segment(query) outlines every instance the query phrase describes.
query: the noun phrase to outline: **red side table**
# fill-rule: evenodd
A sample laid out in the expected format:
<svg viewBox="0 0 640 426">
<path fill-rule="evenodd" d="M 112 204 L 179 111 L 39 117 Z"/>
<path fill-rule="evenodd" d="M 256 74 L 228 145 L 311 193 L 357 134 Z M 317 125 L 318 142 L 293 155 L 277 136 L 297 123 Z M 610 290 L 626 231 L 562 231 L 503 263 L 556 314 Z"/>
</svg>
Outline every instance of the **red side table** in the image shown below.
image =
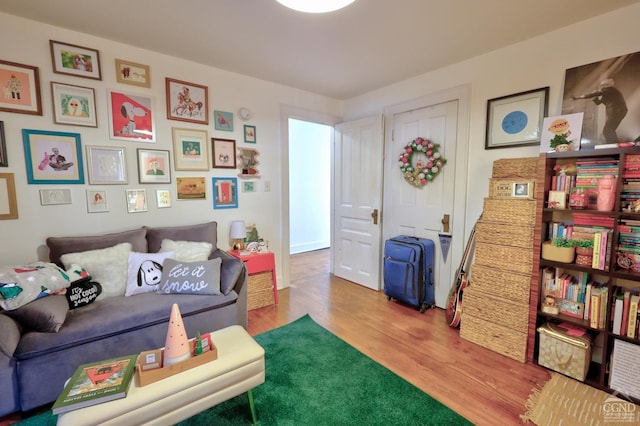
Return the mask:
<svg viewBox="0 0 640 426">
<path fill-rule="evenodd" d="M 275 256 L 273 252 L 242 254 L 236 250 L 232 250 L 228 253 L 242 260 L 245 264 L 249 275 L 270 271 L 272 276 L 274 300 L 276 306 L 278 303 L 278 298 L 275 263 Z"/>
</svg>

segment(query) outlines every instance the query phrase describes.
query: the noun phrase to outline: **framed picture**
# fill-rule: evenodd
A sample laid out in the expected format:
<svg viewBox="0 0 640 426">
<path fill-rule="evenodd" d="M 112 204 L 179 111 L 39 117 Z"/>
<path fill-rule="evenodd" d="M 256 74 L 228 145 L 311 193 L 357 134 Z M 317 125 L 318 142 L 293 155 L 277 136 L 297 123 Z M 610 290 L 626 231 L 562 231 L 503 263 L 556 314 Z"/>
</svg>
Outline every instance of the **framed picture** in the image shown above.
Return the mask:
<svg viewBox="0 0 640 426">
<path fill-rule="evenodd" d="M 169 150 L 151 150 L 139 148 L 137 150 L 138 163 L 139 181 L 141 183 L 171 183 L 169 156 Z"/>
<path fill-rule="evenodd" d="M 512 196 L 518 198 L 533 198 L 533 182 L 513 182 L 513 191 Z"/>
<path fill-rule="evenodd" d="M 214 209 L 233 208 L 238 208 L 237 178 L 213 178 L 212 180 L 213 196 L 214 194 L 213 205 Z"/>
<path fill-rule="evenodd" d="M 0 93 L 0 111 L 14 112 L 19 113 L 37 115 L 43 115 L 42 109 L 39 76 L 39 71 L 37 67 L 11 62 L 0 60 L 0 85 L 3 89 Z"/>
<path fill-rule="evenodd" d="M 183 121 L 201 124 L 209 124 L 208 109 L 208 87 L 174 79 L 166 78 L 167 119 Z"/>
<path fill-rule="evenodd" d="M 485 149 L 489 149 L 533 145 L 540 144 L 542 121 L 547 112 L 549 86 L 538 89 L 488 100 L 487 107 L 487 116 Z"/>
<path fill-rule="evenodd" d="M 116 77 L 117 81 L 121 83 L 133 85 L 150 88 L 151 87 L 150 76 L 150 68 L 149 66 L 129 61 L 119 59 L 115 59 Z"/>
<path fill-rule="evenodd" d="M 568 114 L 558 116 L 546 117 L 543 120 L 543 125 L 541 135 L 540 152 L 567 151 L 578 151 L 581 147 L 581 138 L 583 119 L 583 112 Z M 560 148 L 559 144 L 566 145 Z M 568 142 L 564 144 L 561 142 Z"/>
<path fill-rule="evenodd" d="M 141 142 L 156 142 L 156 137 L 153 110 L 153 97 L 149 96 L 125 93 L 113 90 L 108 90 L 110 137 L 111 139 L 126 140 Z"/>
<path fill-rule="evenodd" d="M 260 173 L 258 169 L 259 162 L 256 158 L 259 156 L 259 152 L 255 149 L 251 148 L 245 148 L 243 147 L 238 149 L 238 167 L 240 170 L 239 177 L 259 177 Z"/>
<path fill-rule="evenodd" d="M 6 145 L 4 126 L 4 121 L 0 121 L 0 167 L 8 167 L 8 155 Z"/>
<path fill-rule="evenodd" d="M 23 129 L 22 132 L 28 184 L 84 184 L 84 172 L 82 159 L 80 134 L 74 133 L 57 132 Z"/>
<path fill-rule="evenodd" d="M 128 184 L 125 150 L 125 148 L 121 147 L 91 146 L 87 146 L 88 178 L 90 184 Z"/>
<path fill-rule="evenodd" d="M 242 191 L 245 192 L 256 192 L 255 182 L 253 181 L 245 181 L 243 182 Z"/>
<path fill-rule="evenodd" d="M 127 209 L 128 213 L 133 213 L 144 212 L 148 211 L 146 192 L 144 189 L 127 189 L 126 192 Z"/>
<path fill-rule="evenodd" d="M 171 204 L 170 191 L 165 189 L 159 189 L 157 190 L 156 191 L 156 199 L 157 207 L 158 209 L 163 208 L 167 208 L 171 207 Z"/>
<path fill-rule="evenodd" d="M 18 213 L 14 173 L 0 173 L 0 220 L 18 219 Z"/>
<path fill-rule="evenodd" d="M 177 199 L 181 200 L 206 199 L 205 177 L 178 177 L 176 179 L 177 195 Z"/>
<path fill-rule="evenodd" d="M 98 50 L 52 40 L 50 40 L 50 47 L 54 73 L 64 74 L 93 79 L 101 80 L 101 70 Z"/>
<path fill-rule="evenodd" d="M 206 130 L 200 130 L 180 128 L 172 128 L 175 170 L 209 170 L 208 141 L 208 134 Z"/>
<path fill-rule="evenodd" d="M 256 127 L 252 125 L 244 125 L 244 142 L 247 143 L 256 143 Z"/>
<path fill-rule="evenodd" d="M 233 113 L 223 111 L 215 110 L 214 112 L 215 130 L 228 131 L 233 131 L 234 129 L 233 117 Z"/>
<path fill-rule="evenodd" d="M 55 82 L 51 82 L 52 96 L 54 116 L 54 122 L 58 124 L 65 124 L 92 127 L 97 127 L 97 120 L 95 100 L 95 93 L 93 88 L 71 85 Z"/>
<path fill-rule="evenodd" d="M 229 139 L 212 138 L 212 146 L 213 168 L 225 168 L 236 169 L 236 145 L 235 140 Z"/>
<path fill-rule="evenodd" d="M 88 189 L 86 192 L 87 198 L 87 209 L 88 213 L 94 213 L 107 212 L 109 211 L 109 207 L 107 198 L 107 194 L 105 190 L 92 190 Z"/>
<path fill-rule="evenodd" d="M 71 195 L 71 189 L 39 189 L 40 198 L 41 206 L 51 205 L 72 204 Z"/>
</svg>

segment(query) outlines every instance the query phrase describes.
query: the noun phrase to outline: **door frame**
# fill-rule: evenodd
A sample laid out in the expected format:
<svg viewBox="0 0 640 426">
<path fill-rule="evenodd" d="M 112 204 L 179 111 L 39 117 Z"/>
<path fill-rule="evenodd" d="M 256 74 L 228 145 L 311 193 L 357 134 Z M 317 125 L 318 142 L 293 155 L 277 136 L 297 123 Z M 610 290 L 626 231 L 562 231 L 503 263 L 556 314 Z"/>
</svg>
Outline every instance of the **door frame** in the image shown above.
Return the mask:
<svg viewBox="0 0 640 426">
<path fill-rule="evenodd" d="M 451 225 L 451 231 L 452 239 L 448 259 L 450 259 L 451 277 L 454 277 L 457 265 L 462 256 L 467 236 L 467 209 L 468 167 L 469 119 L 469 103 L 470 85 L 463 85 L 447 89 L 389 106 L 384 108 L 385 124 L 385 141 L 393 141 L 394 115 L 404 113 L 451 101 L 458 101 L 458 113 L 455 169 L 457 173 L 454 185 L 454 203 L 453 208 L 456 213 L 453 218 Z M 385 158 L 385 161 L 397 161 L 393 158 Z M 383 212 L 386 206 L 383 192 Z M 384 227 L 382 233 L 384 239 L 386 234 Z"/>
</svg>

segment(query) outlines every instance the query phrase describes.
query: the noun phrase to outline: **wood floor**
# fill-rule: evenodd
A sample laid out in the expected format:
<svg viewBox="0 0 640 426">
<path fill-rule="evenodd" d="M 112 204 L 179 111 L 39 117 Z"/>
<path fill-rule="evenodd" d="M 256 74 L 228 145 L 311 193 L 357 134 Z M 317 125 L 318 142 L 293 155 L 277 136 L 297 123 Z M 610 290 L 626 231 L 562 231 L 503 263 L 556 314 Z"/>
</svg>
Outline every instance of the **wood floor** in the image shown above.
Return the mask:
<svg viewBox="0 0 640 426">
<path fill-rule="evenodd" d="M 317 322 L 364 353 L 477 425 L 504 425 L 523 424 L 519 416 L 524 413 L 527 398 L 533 388 L 546 382 L 551 377 L 546 369 L 530 364 L 523 364 L 461 339 L 458 331 L 446 326 L 444 310 L 436 308 L 421 314 L 415 309 L 388 300 L 382 292 L 376 292 L 336 277 L 329 273 L 329 250 L 321 250 L 291 256 L 291 287 L 279 291 L 279 305 L 249 311 L 248 331 L 253 335 L 281 326 L 308 313 Z"/>
</svg>

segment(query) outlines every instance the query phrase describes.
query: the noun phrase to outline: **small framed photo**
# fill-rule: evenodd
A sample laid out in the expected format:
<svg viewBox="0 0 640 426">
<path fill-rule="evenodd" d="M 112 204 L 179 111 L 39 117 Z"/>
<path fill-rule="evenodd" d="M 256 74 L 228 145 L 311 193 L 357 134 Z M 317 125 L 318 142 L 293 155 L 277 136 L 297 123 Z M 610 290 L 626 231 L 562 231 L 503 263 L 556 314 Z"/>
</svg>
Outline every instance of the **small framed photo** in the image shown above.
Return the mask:
<svg viewBox="0 0 640 426">
<path fill-rule="evenodd" d="M 256 188 L 255 183 L 254 181 L 243 181 L 242 191 L 245 192 L 256 192 Z"/>
<path fill-rule="evenodd" d="M 198 171 L 205 170 L 209 170 L 208 141 L 208 134 L 206 130 L 202 130 L 179 128 L 172 128 L 174 155 L 175 170 L 185 171 L 190 170 Z"/>
<path fill-rule="evenodd" d="M 236 169 L 236 145 L 235 140 L 229 139 L 211 138 L 212 146 L 213 168 L 223 168 Z"/>
<path fill-rule="evenodd" d="M 154 99 L 150 96 L 119 92 L 114 90 L 108 90 L 110 137 L 112 139 L 155 143 L 156 137 L 154 114 Z"/>
<path fill-rule="evenodd" d="M 126 192 L 127 209 L 128 213 L 133 213 L 144 212 L 148 211 L 146 192 L 144 189 L 127 189 Z"/>
<path fill-rule="evenodd" d="M 555 209 L 566 209 L 567 193 L 564 191 L 550 190 L 548 193 L 548 207 Z"/>
<path fill-rule="evenodd" d="M 153 150 L 137 148 L 139 183 L 170 183 L 171 179 L 169 157 L 169 150 Z"/>
<path fill-rule="evenodd" d="M 215 130 L 228 131 L 233 131 L 234 129 L 233 114 L 234 113 L 216 110 L 214 112 Z"/>
<path fill-rule="evenodd" d="M 8 155 L 6 145 L 4 126 L 4 121 L 0 121 L 0 167 L 8 167 Z"/>
<path fill-rule="evenodd" d="M 156 191 L 156 201 L 157 207 L 158 209 L 163 208 L 167 208 L 171 207 L 171 202 L 170 191 L 166 189 L 159 189 L 157 190 Z"/>
<path fill-rule="evenodd" d="M 214 195 L 213 205 L 214 209 L 237 208 L 238 206 L 237 178 L 214 178 L 212 178 L 213 197 Z"/>
<path fill-rule="evenodd" d="M 72 204 L 71 195 L 71 189 L 39 189 L 40 198 L 41 206 L 53 205 L 68 204 Z"/>
<path fill-rule="evenodd" d="M 540 144 L 541 136 L 542 122 L 547 113 L 549 87 L 542 88 L 487 100 L 487 113 L 485 149 L 489 149 L 522 146 Z"/>
<path fill-rule="evenodd" d="M 532 198 L 533 188 L 533 182 L 513 182 L 513 191 L 512 196 L 516 198 Z"/>
<path fill-rule="evenodd" d="M 18 211 L 16 194 L 15 183 L 15 178 L 13 173 L 0 173 L 0 220 L 18 219 Z"/>
<path fill-rule="evenodd" d="M 125 147 L 86 146 L 87 155 L 89 184 L 128 184 L 126 161 Z"/>
<path fill-rule="evenodd" d="M 167 119 L 203 124 L 209 124 L 208 107 L 208 87 L 169 78 L 166 79 Z"/>
<path fill-rule="evenodd" d="M 117 82 L 127 84 L 149 88 L 151 87 L 150 72 L 150 66 L 120 59 L 115 59 L 116 76 Z"/>
<path fill-rule="evenodd" d="M 104 190 L 92 190 L 88 189 L 86 192 L 87 200 L 87 209 L 88 213 L 92 213 L 109 212 L 109 207 L 107 197 L 107 192 Z"/>
<path fill-rule="evenodd" d="M 97 120 L 95 100 L 95 92 L 93 88 L 71 85 L 55 82 L 51 82 L 54 117 L 55 124 L 65 124 L 92 127 L 97 127 Z"/>
<path fill-rule="evenodd" d="M 246 178 L 253 177 L 259 177 L 260 173 L 258 168 L 259 162 L 257 158 L 259 156 L 259 152 L 255 149 L 251 148 L 246 148 L 242 147 L 237 150 L 239 151 L 238 156 L 238 168 L 241 170 L 238 176 Z"/>
<path fill-rule="evenodd" d="M 206 199 L 206 194 L 205 177 L 176 177 L 177 199 L 179 200 L 183 200 Z"/>
<path fill-rule="evenodd" d="M 50 40 L 50 47 L 54 73 L 64 74 L 93 79 L 101 80 L 101 71 L 99 53 L 97 50 L 72 44 L 64 43 L 58 41 Z"/>
<path fill-rule="evenodd" d="M 41 95 L 39 77 L 39 69 L 33 66 L 0 60 L 0 85 L 3 89 L 0 93 L 0 111 L 37 115 L 42 115 Z"/>
<path fill-rule="evenodd" d="M 76 133 L 55 132 L 38 130 L 23 129 L 22 132 L 27 172 L 27 179 L 29 184 L 84 184 L 84 172 L 82 160 L 80 134 Z"/>
<path fill-rule="evenodd" d="M 256 126 L 252 125 L 244 125 L 244 142 L 247 143 L 256 143 Z"/>
</svg>

